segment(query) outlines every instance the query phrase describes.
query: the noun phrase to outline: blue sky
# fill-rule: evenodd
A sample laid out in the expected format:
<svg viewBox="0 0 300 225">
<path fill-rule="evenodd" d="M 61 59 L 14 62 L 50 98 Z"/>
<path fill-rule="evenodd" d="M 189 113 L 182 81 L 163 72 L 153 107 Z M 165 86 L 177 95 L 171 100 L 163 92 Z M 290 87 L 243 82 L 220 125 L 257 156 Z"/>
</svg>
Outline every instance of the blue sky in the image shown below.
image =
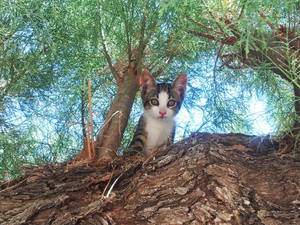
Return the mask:
<svg viewBox="0 0 300 225">
<path fill-rule="evenodd" d="M 252 123 L 253 130 L 248 134 L 257 135 L 264 135 L 271 134 L 275 132 L 275 128 L 271 126 L 271 121 L 268 120 L 266 112 L 266 104 L 263 100 L 259 100 L 256 96 L 252 97 L 248 103 L 248 112 L 247 117 Z M 184 106 L 182 108 L 176 117 L 177 126 L 176 135 L 176 140 L 183 136 L 185 126 L 189 123 L 191 130 L 197 130 L 202 123 L 203 123 L 202 112 L 196 109 L 197 108 L 191 109 L 190 114 Z M 200 132 L 207 132 L 204 130 L 200 130 Z"/>
<path fill-rule="evenodd" d="M 248 110 L 245 116 L 250 122 L 252 128 L 248 134 L 253 135 L 263 135 L 274 134 L 276 129 L 274 126 L 274 122 L 268 119 L 267 104 L 266 100 L 263 98 L 258 98 L 254 93 L 253 96 L 245 103 Z M 184 105 L 183 105 L 180 111 L 176 117 L 177 126 L 176 135 L 176 140 L 180 140 L 184 133 L 186 125 L 189 125 L 189 128 L 193 131 L 197 131 L 204 121 L 203 122 L 203 118 L 202 111 L 198 108 L 194 107 L 188 111 Z M 199 132 L 207 132 L 207 130 L 201 130 L 200 128 Z M 188 102 L 188 99 L 184 100 Z"/>
</svg>

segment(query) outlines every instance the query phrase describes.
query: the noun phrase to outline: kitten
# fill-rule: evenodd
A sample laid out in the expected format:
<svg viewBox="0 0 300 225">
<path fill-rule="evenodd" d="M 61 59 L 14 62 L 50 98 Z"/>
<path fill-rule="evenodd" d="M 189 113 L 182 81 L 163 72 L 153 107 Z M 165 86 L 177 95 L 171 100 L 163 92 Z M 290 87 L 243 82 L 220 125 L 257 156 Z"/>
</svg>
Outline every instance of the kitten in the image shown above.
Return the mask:
<svg viewBox="0 0 300 225">
<path fill-rule="evenodd" d="M 132 141 L 129 147 L 131 150 L 144 152 L 147 155 L 151 153 L 156 148 L 164 144 L 172 143 L 175 135 L 175 128 L 176 126 L 174 118 L 180 109 L 184 98 L 187 82 L 187 77 L 186 73 L 182 73 L 176 78 L 172 84 L 166 83 L 156 83 L 153 77 L 148 70 L 144 70 L 141 75 L 140 82 L 142 89 L 141 95 L 144 108 L 144 112 L 140 118 Z"/>
</svg>

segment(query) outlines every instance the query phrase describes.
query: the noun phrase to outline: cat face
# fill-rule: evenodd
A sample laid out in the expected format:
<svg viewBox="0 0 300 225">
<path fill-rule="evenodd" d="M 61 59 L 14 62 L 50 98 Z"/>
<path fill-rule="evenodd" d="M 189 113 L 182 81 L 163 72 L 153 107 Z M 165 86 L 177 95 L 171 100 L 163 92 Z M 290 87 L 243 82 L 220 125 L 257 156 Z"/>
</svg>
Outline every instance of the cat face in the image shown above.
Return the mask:
<svg viewBox="0 0 300 225">
<path fill-rule="evenodd" d="M 186 88 L 187 81 L 187 77 L 185 73 L 181 73 L 174 81 L 172 84 L 167 83 L 163 83 L 157 84 L 152 76 L 146 69 L 141 75 L 142 97 L 145 113 L 146 114 L 151 117 L 163 120 L 171 120 L 178 112 L 181 106 L 184 96 Z"/>
</svg>

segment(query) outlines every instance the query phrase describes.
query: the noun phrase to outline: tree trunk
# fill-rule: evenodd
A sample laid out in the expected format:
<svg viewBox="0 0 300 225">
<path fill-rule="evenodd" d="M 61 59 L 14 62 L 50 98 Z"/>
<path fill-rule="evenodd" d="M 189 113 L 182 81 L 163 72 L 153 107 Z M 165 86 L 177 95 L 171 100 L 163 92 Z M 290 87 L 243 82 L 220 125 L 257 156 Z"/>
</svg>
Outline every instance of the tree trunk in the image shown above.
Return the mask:
<svg viewBox="0 0 300 225">
<path fill-rule="evenodd" d="M 99 134 L 97 135 L 96 148 L 96 160 L 98 159 L 102 161 L 110 161 L 115 158 L 117 149 L 120 145 L 124 131 L 126 127 L 129 117 L 134 100 L 139 87 L 136 76 L 135 70 L 129 68 L 125 74 L 124 72 L 123 78 L 118 87 L 118 91 L 110 107 L 110 110 L 105 121 L 100 130 Z"/>
<path fill-rule="evenodd" d="M 279 143 L 267 137 L 248 136 L 239 134 L 210 134 L 204 133 L 195 135 L 169 147 L 156 152 L 155 158 L 151 157 L 146 160 L 137 155 L 126 158 L 119 157 L 109 165 L 104 163 L 101 168 L 88 163 L 72 161 L 56 165 L 52 164 L 43 165 L 37 168 L 24 168 L 25 175 L 17 179 L 0 183 L 0 221 L 1 225 L 36 224 L 119 224 L 142 224 L 195 224 L 273 224 L 300 224 L 300 153 L 288 158 L 279 158 L 273 153 L 278 147 Z M 112 192 L 108 191 L 112 186 Z"/>
</svg>

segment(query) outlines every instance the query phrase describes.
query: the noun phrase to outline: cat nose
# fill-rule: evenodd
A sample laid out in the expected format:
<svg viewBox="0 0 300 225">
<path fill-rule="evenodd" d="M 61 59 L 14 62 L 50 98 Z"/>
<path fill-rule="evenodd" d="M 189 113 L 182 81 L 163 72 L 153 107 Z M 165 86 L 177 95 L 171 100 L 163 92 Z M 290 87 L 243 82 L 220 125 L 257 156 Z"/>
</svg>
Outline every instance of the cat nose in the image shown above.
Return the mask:
<svg viewBox="0 0 300 225">
<path fill-rule="evenodd" d="M 159 111 L 159 115 L 160 113 L 161 117 L 164 117 L 165 116 L 167 112 L 165 111 Z"/>
</svg>

